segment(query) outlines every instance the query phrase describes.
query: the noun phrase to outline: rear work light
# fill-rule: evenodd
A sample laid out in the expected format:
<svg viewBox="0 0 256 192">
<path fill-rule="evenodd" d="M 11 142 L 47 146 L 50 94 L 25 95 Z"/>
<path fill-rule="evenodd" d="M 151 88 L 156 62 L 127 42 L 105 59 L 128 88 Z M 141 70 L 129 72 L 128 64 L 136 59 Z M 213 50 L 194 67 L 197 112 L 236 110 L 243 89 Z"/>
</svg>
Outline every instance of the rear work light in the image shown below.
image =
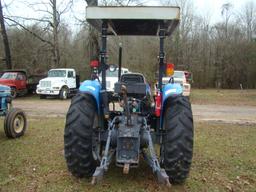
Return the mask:
<svg viewBox="0 0 256 192">
<path fill-rule="evenodd" d="M 90 62 L 90 66 L 93 68 L 98 68 L 99 66 L 99 61 L 97 60 L 93 60 Z"/>
</svg>

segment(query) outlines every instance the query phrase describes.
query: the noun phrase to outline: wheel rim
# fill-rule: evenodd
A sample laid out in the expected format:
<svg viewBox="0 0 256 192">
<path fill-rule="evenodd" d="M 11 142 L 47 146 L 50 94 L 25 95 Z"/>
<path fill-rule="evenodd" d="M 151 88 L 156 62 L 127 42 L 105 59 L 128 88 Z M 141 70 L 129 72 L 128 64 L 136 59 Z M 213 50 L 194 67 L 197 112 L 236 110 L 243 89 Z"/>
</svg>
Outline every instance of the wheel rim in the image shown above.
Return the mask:
<svg viewBox="0 0 256 192">
<path fill-rule="evenodd" d="M 14 131 L 17 133 L 21 133 L 23 131 L 25 123 L 24 117 L 21 115 L 17 115 L 14 120 L 13 127 L 14 125 Z"/>
<path fill-rule="evenodd" d="M 67 90 L 63 90 L 63 99 L 67 99 Z"/>
</svg>

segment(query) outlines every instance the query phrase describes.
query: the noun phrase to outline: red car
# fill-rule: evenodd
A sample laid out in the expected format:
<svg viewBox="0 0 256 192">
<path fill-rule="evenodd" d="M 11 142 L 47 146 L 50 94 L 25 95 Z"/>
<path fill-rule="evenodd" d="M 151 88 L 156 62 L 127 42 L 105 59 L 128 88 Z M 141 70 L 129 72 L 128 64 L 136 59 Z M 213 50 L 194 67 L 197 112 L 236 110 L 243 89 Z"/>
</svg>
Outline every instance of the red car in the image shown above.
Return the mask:
<svg viewBox="0 0 256 192">
<path fill-rule="evenodd" d="M 11 93 L 13 98 L 14 98 L 18 95 L 24 95 L 28 93 L 29 92 L 33 93 L 36 89 L 36 86 L 41 79 L 45 77 L 45 75 L 44 73 L 35 75 L 32 75 L 28 76 L 28 74 L 26 70 L 5 70 L 0 79 L 0 84 L 8 86 L 11 88 Z"/>
<path fill-rule="evenodd" d="M 21 95 L 26 94 L 28 90 L 27 89 L 27 80 L 26 73 L 21 71 L 7 71 L 5 72 L 4 72 L 0 79 L 0 84 L 5 85 L 11 87 L 11 94 L 14 99 L 17 95 L 17 94 Z"/>
</svg>

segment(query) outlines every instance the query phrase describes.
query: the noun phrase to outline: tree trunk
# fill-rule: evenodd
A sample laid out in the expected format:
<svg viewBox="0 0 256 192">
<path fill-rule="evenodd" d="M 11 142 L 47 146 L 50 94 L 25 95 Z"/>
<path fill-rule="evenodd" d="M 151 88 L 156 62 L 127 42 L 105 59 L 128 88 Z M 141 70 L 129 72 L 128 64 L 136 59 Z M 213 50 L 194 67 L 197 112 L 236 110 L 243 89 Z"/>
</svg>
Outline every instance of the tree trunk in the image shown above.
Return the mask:
<svg viewBox="0 0 256 192">
<path fill-rule="evenodd" d="M 89 54 L 90 60 L 92 60 L 99 59 L 100 49 L 99 40 L 99 36 L 97 31 L 90 26 L 89 29 Z"/>
<path fill-rule="evenodd" d="M 6 65 L 7 69 L 12 69 L 11 54 L 9 44 L 8 37 L 6 32 L 4 20 L 2 8 L 2 3 L 1 1 L 3 0 L 0 0 L 0 18 L 1 32 L 3 40 L 4 47 L 5 51 L 5 57 Z"/>
<path fill-rule="evenodd" d="M 54 60 L 54 66 L 52 67 L 58 67 L 60 62 L 59 44 L 58 37 L 58 33 L 59 19 L 59 15 L 57 11 L 57 9 L 56 0 L 52 0 L 53 17 L 53 39 L 54 43 L 53 41 L 54 48 L 53 46 L 54 52 L 53 50 Z"/>
<path fill-rule="evenodd" d="M 90 60 L 100 59 L 99 58 L 100 51 L 99 40 L 99 35 L 97 31 L 90 26 L 89 29 L 89 52 Z M 98 0 L 86 0 L 86 1 L 89 7 L 90 6 L 97 6 L 98 4 Z"/>
</svg>

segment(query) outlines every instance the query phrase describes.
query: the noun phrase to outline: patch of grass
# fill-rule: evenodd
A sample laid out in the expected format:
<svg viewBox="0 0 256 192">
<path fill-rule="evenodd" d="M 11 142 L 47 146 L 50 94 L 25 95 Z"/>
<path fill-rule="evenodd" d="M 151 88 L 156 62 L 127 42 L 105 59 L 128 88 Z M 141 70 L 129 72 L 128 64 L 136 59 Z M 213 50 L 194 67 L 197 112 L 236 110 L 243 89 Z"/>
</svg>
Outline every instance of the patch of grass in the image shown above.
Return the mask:
<svg viewBox="0 0 256 192">
<path fill-rule="evenodd" d="M 200 191 L 249 191 L 254 191 L 256 187 L 256 150 L 255 146 L 256 132 L 256 125 L 252 126 L 224 124 L 215 124 L 201 123 L 196 125 L 195 134 L 195 141 L 193 165 L 191 172 L 191 176 L 188 181 L 188 186 L 201 186 Z"/>
<path fill-rule="evenodd" d="M 224 89 L 219 89 L 221 90 L 213 89 L 192 89 L 191 92 L 191 102 L 195 104 L 210 104 L 231 105 L 239 105 L 256 106 L 256 90 L 238 90 L 228 89 L 230 90 Z"/>
<path fill-rule="evenodd" d="M 29 119 L 29 128 L 24 136 L 15 140 L 6 138 L 2 126 L 4 121 L 0 121 L 0 191 L 78 191 L 87 191 L 91 192 L 98 191 L 104 192 L 115 191 L 136 191 L 140 192 L 149 191 L 169 191 L 169 189 L 158 185 L 149 167 L 142 160 L 139 169 L 131 169 L 129 175 L 123 175 L 121 169 L 112 165 L 106 174 L 102 185 L 90 186 L 90 179 L 79 179 L 72 177 L 67 170 L 65 160 L 63 156 L 63 132 L 65 119 L 61 118 L 48 119 Z M 254 191 L 256 187 L 256 151 L 255 147 L 256 133 L 256 126 L 243 126 L 224 124 L 215 125 L 204 123 L 195 124 L 195 142 L 193 163 L 190 175 L 185 184 L 172 186 L 171 191 L 225 191 L 229 190 L 240 191 Z"/>
</svg>

